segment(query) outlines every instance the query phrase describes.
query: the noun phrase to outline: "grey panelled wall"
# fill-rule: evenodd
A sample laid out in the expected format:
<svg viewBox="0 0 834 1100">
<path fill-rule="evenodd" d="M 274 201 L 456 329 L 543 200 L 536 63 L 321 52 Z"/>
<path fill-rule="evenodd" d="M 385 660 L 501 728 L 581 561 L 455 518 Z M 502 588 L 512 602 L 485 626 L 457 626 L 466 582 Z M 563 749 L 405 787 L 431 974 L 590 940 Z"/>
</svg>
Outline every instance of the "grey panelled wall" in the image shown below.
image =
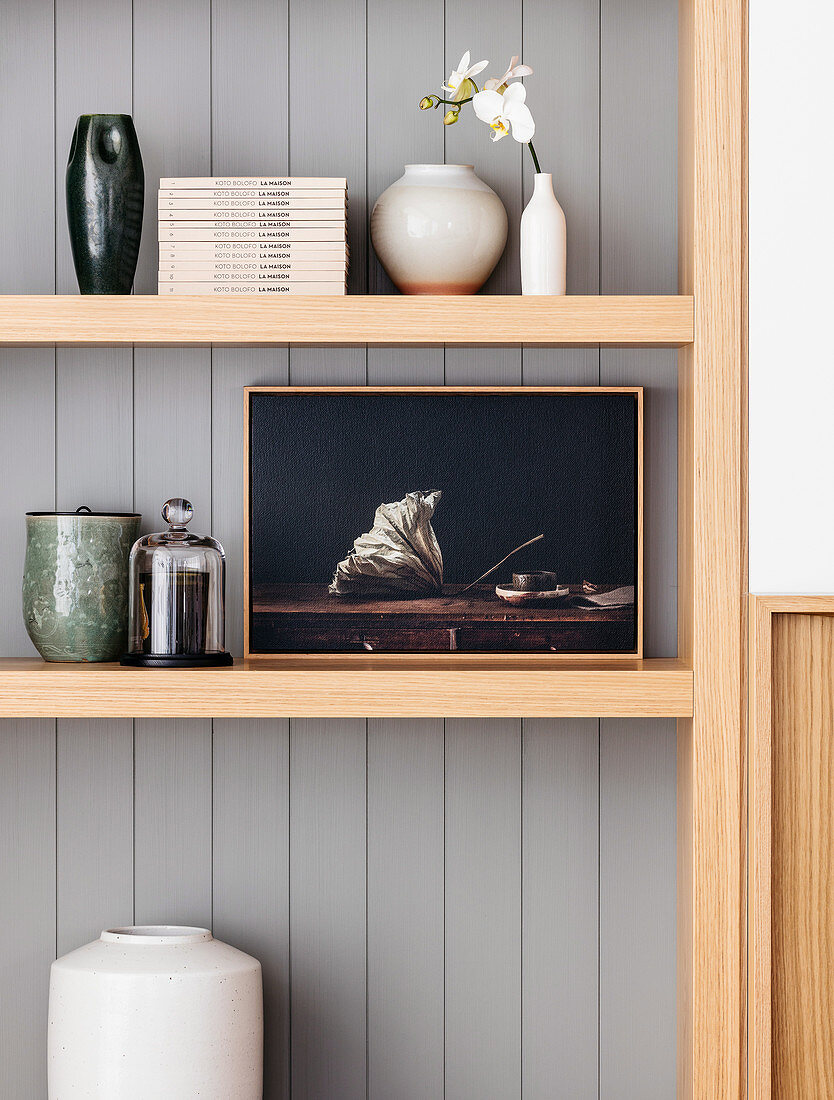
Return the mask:
<svg viewBox="0 0 834 1100">
<path fill-rule="evenodd" d="M 266 1097 L 485 1100 L 553 1097 L 652 1100 L 675 1092 L 675 741 L 672 721 L 75 721 L 0 722 L 0 1095 L 35 1100 L 45 1095 L 46 982 L 49 960 L 114 924 L 137 920 L 199 923 L 259 956 L 264 966 L 267 1013 Z M 136 120 L 147 176 L 146 224 L 136 290 L 155 287 L 155 188 L 160 174 L 265 173 L 343 174 L 350 179 L 351 291 L 391 291 L 364 234 L 368 208 L 408 160 L 469 161 L 499 191 L 510 213 L 510 245 L 487 290 L 518 292 L 518 218 L 531 184 L 526 152 L 510 139 L 493 147 L 471 117 L 448 130 L 415 107 L 467 47 L 501 67 L 515 50 L 537 71 L 528 83 L 542 165 L 551 168 L 569 224 L 569 290 L 587 292 L 675 292 L 676 4 L 671 0 L 49 0 L 5 0 L 0 6 L 0 127 L 6 147 L 0 178 L 0 292 L 75 292 L 63 200 L 63 174 L 74 118 L 84 111 L 131 111 Z M 165 497 L 181 492 L 195 501 L 198 527 L 214 530 L 229 552 L 229 645 L 241 645 L 242 386 L 251 383 L 644 383 L 647 389 L 646 650 L 668 656 L 675 649 L 675 366 L 673 353 L 534 349 L 275 349 L 11 350 L 0 352 L 0 497 L 4 526 L 0 547 L 0 653 L 31 654 L 18 609 L 24 510 L 79 506 L 141 509 L 150 528 Z"/>
</svg>

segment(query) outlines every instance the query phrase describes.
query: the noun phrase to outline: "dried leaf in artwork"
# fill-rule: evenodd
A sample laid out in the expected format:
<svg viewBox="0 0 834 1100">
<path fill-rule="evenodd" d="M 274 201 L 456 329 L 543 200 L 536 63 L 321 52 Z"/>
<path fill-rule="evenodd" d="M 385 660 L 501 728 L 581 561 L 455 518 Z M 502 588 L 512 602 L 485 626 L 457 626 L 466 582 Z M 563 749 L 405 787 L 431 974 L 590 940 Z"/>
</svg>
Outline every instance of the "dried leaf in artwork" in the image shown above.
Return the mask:
<svg viewBox="0 0 834 1100">
<path fill-rule="evenodd" d="M 350 555 L 338 564 L 329 589 L 331 595 L 385 596 L 405 592 L 418 596 L 436 595 L 441 591 L 443 582 L 443 565 L 441 551 L 431 524 L 433 514 L 442 492 L 436 490 L 429 492 L 410 492 L 402 501 L 380 505 L 376 510 L 372 531 L 358 536 Z"/>
</svg>

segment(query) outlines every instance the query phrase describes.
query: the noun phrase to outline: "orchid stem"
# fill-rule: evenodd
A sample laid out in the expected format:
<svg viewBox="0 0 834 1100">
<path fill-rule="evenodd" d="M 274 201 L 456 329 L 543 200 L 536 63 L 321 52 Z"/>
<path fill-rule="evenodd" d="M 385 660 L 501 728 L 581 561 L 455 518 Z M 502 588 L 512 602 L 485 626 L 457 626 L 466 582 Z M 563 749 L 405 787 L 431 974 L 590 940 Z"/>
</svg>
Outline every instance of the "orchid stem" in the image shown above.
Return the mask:
<svg viewBox="0 0 834 1100">
<path fill-rule="evenodd" d="M 534 164 L 536 173 L 541 175 L 541 169 L 539 163 L 532 141 L 527 143 Z"/>
<path fill-rule="evenodd" d="M 465 99 L 454 101 L 450 101 L 433 95 L 429 98 L 436 98 L 438 107 L 441 103 L 452 106 L 459 106 L 469 102 L 475 97 L 469 97 Z"/>
</svg>

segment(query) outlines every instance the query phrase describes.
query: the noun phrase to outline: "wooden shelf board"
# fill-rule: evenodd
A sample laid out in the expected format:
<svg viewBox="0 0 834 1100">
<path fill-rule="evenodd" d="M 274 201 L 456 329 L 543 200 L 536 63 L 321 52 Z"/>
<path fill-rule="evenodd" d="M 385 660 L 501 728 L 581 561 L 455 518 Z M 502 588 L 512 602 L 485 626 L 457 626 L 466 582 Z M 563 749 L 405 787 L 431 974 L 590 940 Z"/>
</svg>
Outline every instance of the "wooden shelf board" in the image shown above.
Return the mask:
<svg viewBox="0 0 834 1100">
<path fill-rule="evenodd" d="M 163 670 L 124 668 L 117 665 L 57 664 L 25 659 L 0 659 L 0 717 L 419 717 L 691 717 L 694 681 L 690 667 L 678 660 L 622 660 L 597 662 L 540 656 L 506 657 L 468 655 L 407 657 L 392 655 L 348 656 L 293 656 L 237 662 L 231 669 Z"/>
<path fill-rule="evenodd" d="M 287 296 L 278 300 L 253 295 L 231 299 L 220 296 L 131 295 L 127 296 L 4 296 L 0 297 L 0 346 L 159 346 L 204 345 L 259 346 L 274 344 L 309 345 L 442 345 L 635 346 L 682 347 L 694 339 L 694 302 L 690 296 L 359 296 Z"/>
</svg>

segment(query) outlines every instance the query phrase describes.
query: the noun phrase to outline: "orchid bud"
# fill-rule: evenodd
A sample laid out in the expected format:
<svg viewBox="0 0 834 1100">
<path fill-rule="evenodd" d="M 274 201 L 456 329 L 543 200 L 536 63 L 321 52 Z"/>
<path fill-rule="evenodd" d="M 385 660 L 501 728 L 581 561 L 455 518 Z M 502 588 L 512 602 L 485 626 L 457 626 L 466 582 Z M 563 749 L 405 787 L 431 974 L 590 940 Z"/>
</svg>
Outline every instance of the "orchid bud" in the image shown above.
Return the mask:
<svg viewBox="0 0 834 1100">
<path fill-rule="evenodd" d="M 448 126 L 454 124 L 458 119 L 459 115 L 459 111 L 451 109 L 445 114 L 443 121 L 444 125 Z"/>
<path fill-rule="evenodd" d="M 433 105 L 431 97 L 426 96 L 421 99 L 419 105 L 419 110 L 426 110 L 431 109 L 432 105 Z"/>
</svg>

